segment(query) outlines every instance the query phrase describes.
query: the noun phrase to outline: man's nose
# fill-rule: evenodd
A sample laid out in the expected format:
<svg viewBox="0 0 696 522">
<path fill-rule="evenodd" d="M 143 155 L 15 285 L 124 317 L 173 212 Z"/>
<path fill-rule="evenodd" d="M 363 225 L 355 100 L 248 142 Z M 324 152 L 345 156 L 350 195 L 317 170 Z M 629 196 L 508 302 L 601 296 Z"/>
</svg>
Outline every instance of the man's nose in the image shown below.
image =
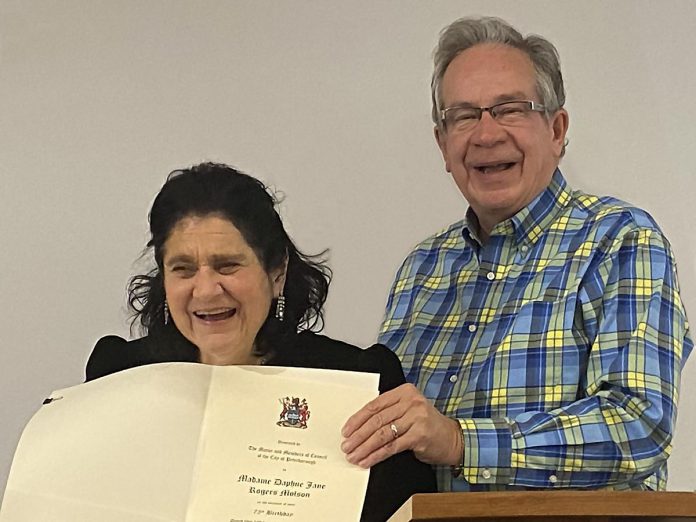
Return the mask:
<svg viewBox="0 0 696 522">
<path fill-rule="evenodd" d="M 492 146 L 505 140 L 507 136 L 507 133 L 503 126 L 497 121 L 493 117 L 489 111 L 484 111 L 472 132 L 471 139 L 475 144 L 483 146 Z"/>
</svg>

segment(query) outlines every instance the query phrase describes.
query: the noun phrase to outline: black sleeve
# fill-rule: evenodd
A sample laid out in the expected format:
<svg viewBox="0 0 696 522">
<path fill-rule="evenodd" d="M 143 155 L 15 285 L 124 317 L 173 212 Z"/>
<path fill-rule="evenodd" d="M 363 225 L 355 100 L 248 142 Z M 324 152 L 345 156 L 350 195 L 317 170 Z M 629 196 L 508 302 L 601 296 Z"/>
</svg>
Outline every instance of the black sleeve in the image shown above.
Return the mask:
<svg viewBox="0 0 696 522">
<path fill-rule="evenodd" d="M 415 493 L 429 493 L 437 491 L 436 482 L 434 472 L 430 465 L 423 463 L 416 458 L 412 451 L 406 451 L 393 456 L 371 468 L 369 481 L 361 521 L 366 522 L 382 522 L 386 520 L 405 502 Z M 380 380 L 380 394 L 406 382 L 397 356 L 389 349 L 381 345 L 375 345 L 365 350 L 365 357 L 375 358 L 371 363 L 379 366 Z"/>
<path fill-rule="evenodd" d="M 90 381 L 113 373 L 137 366 L 143 363 L 138 357 L 138 347 L 134 345 L 143 344 L 139 341 L 129 342 L 118 336 L 107 336 L 100 339 L 95 346 L 88 360 L 86 367 L 86 381 Z"/>
<path fill-rule="evenodd" d="M 380 374 L 379 390 L 380 394 L 397 387 L 406 382 L 400 362 L 396 354 L 383 345 L 377 344 L 368 348 L 363 351 L 364 356 L 368 358 L 369 362 L 363 363 L 373 371 Z"/>
</svg>

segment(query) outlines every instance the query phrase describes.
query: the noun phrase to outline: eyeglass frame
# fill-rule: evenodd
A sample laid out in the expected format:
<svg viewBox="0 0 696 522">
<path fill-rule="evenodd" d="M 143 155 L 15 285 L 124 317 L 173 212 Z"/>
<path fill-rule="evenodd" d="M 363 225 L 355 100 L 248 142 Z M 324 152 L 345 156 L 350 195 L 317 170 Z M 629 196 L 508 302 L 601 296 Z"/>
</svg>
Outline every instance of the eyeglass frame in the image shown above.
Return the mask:
<svg viewBox="0 0 696 522">
<path fill-rule="evenodd" d="M 493 119 L 498 122 L 497 116 L 493 111 L 500 106 L 513 103 L 524 103 L 528 104 L 528 108 L 525 114 L 529 112 L 548 112 L 548 108 L 541 103 L 530 100 L 508 100 L 506 101 L 500 102 L 487 107 L 475 107 L 464 104 L 456 105 L 449 107 L 440 110 L 440 121 L 442 126 L 446 131 L 447 127 L 445 119 L 448 111 L 456 109 L 465 109 L 477 111 L 478 117 L 475 124 L 481 121 L 484 112 L 488 112 Z"/>
</svg>

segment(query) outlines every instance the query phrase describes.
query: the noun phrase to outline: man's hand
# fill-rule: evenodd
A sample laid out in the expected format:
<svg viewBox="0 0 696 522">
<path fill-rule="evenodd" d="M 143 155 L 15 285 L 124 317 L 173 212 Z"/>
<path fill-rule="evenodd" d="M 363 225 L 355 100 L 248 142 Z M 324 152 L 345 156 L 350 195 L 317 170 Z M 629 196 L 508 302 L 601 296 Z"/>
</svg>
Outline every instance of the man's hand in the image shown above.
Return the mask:
<svg viewBox="0 0 696 522">
<path fill-rule="evenodd" d="M 444 416 L 411 384 L 404 384 L 377 397 L 348 419 L 342 430 L 342 435 L 346 438 L 341 447 L 348 461 L 361 467 L 368 468 L 401 451 L 412 449 L 418 459 L 428 464 L 460 465 L 462 453 L 462 443 L 459 423 L 455 420 Z"/>
</svg>

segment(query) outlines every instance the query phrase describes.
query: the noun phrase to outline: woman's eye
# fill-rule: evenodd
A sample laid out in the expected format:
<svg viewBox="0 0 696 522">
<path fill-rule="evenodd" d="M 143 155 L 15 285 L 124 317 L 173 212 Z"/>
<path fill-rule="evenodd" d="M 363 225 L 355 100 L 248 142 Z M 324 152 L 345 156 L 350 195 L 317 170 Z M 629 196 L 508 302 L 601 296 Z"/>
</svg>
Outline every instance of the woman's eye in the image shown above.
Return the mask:
<svg viewBox="0 0 696 522">
<path fill-rule="evenodd" d="M 175 265 L 170 268 L 172 272 L 178 275 L 183 276 L 192 275 L 195 271 L 195 269 L 189 266 L 183 265 Z"/>
<path fill-rule="evenodd" d="M 239 266 L 237 263 L 227 263 L 229 264 L 220 265 L 217 269 L 218 272 L 222 274 L 229 274 L 234 272 Z"/>
</svg>

